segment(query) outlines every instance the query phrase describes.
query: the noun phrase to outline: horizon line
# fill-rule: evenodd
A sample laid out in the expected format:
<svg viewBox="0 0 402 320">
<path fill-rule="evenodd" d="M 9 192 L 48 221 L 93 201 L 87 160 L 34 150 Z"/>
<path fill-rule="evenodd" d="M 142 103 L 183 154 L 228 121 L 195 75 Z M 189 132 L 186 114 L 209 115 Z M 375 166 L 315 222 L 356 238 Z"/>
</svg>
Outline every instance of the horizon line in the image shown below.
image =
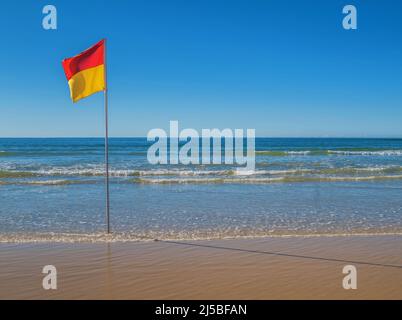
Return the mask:
<svg viewBox="0 0 402 320">
<path fill-rule="evenodd" d="M 266 139 L 402 139 L 402 136 L 369 136 L 371 137 L 363 136 L 257 136 L 254 138 L 259 139 L 263 138 Z M 20 136 L 22 137 L 14 136 L 0 136 L 0 139 L 105 139 L 105 136 L 30 136 Z M 147 136 L 110 136 L 107 138 L 112 139 L 139 138 L 147 138 Z"/>
</svg>

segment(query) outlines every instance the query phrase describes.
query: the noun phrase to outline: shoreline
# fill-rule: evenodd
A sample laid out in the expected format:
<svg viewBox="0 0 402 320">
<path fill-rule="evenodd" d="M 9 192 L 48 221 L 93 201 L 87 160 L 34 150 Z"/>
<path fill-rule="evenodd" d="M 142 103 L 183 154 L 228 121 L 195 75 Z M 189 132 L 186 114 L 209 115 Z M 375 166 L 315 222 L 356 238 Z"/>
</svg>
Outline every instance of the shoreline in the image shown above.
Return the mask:
<svg viewBox="0 0 402 320">
<path fill-rule="evenodd" d="M 159 241 L 92 243 L 0 243 L 0 299 L 227 299 L 402 299 L 402 257 L 400 253 L 402 245 L 402 235 L 361 235 L 357 236 L 305 237 L 268 237 L 256 239 L 242 239 L 175 241 Z M 41 286 L 43 265 L 54 264 L 58 271 L 58 290 L 44 291 Z M 346 290 L 342 288 L 343 266 L 354 264 L 358 271 L 358 290 Z"/>
<path fill-rule="evenodd" d="M 274 234 L 252 235 L 225 236 L 197 237 L 179 238 L 181 237 L 170 237 L 164 238 L 148 236 L 140 236 L 133 234 L 121 232 L 113 232 L 109 234 L 101 232 L 97 233 L 57 233 L 53 232 L 49 233 L 6 233 L 0 234 L 0 245 L 5 244 L 42 244 L 53 243 L 64 244 L 62 243 L 71 244 L 75 243 L 79 244 L 132 243 L 163 242 L 175 241 L 179 242 L 194 241 L 198 242 L 211 241 L 255 240 L 283 239 L 302 238 L 329 238 L 371 237 L 402 236 L 402 231 L 400 232 L 384 232 L 328 233 L 316 233 Z"/>
</svg>

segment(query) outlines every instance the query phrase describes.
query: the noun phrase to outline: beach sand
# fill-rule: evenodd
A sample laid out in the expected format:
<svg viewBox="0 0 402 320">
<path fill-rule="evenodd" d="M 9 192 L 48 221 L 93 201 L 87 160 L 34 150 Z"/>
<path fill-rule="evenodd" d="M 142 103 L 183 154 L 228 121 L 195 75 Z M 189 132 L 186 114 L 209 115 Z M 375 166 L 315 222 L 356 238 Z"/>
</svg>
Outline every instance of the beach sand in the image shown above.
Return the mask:
<svg viewBox="0 0 402 320">
<path fill-rule="evenodd" d="M 171 242 L 159 241 L 155 242 L 77 243 L 0 244 L 0 299 L 402 299 L 402 236 L 335 236 L 303 237 L 274 237 L 270 238 Z M 58 273 L 58 290 L 42 290 L 42 280 L 44 276 L 41 272 L 44 265 L 55 265 Z M 343 266 L 353 264 L 358 270 L 357 280 L 358 290 L 346 290 L 342 288 Z"/>
</svg>

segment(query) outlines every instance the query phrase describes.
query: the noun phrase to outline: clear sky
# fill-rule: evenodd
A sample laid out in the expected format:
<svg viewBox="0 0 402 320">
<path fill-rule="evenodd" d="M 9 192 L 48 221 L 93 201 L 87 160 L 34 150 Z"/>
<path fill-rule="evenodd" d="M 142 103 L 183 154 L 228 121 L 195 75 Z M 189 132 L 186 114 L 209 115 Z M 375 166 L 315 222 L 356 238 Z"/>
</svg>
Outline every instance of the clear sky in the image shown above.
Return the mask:
<svg viewBox="0 0 402 320">
<path fill-rule="evenodd" d="M 402 1 L 398 0 L 280 0 L 160 0 L 104 1 L 80 0 L 10 1 L 0 3 L 0 98 L 0 137 L 103 136 L 103 94 L 99 93 L 76 104 L 71 104 L 67 83 L 61 65 L 61 59 L 75 55 L 105 37 L 108 41 L 108 70 L 110 97 L 110 136 L 145 136 L 151 128 L 168 128 L 169 120 L 178 120 L 181 128 L 255 128 L 257 136 L 322 136 L 402 137 Z M 58 12 L 58 30 L 46 32 L 42 27 L 42 7 L 47 4 L 56 5 Z M 348 4 L 356 5 L 358 12 L 358 30 L 343 30 L 342 25 L 342 7 Z"/>
</svg>

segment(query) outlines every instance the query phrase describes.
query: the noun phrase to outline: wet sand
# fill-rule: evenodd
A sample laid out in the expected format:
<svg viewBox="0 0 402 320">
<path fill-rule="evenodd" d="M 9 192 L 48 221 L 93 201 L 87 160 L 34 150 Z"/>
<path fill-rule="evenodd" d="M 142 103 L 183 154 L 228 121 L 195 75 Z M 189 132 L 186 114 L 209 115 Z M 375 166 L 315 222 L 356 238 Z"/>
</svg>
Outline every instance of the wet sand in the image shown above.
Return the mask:
<svg viewBox="0 0 402 320">
<path fill-rule="evenodd" d="M 0 299 L 402 299 L 402 236 L 343 236 L 302 237 L 220 240 L 206 241 L 99 243 L 80 243 L 0 244 Z M 44 265 L 55 265 L 58 272 L 58 290 L 42 290 L 42 280 L 44 276 L 41 272 Z M 342 288 L 343 266 L 353 264 L 358 269 L 357 290 L 346 290 Z"/>
</svg>

